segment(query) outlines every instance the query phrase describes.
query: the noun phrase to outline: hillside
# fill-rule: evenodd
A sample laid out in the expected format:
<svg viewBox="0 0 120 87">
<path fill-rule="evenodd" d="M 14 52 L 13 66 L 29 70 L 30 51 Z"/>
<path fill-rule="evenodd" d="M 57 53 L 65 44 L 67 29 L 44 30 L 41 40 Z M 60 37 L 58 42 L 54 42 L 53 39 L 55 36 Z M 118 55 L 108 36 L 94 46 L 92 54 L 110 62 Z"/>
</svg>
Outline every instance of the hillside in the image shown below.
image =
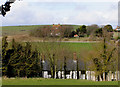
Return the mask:
<svg viewBox="0 0 120 87">
<path fill-rule="evenodd" d="M 28 26 L 3 26 L 2 29 L 2 36 L 8 36 L 8 41 L 11 41 L 14 37 L 16 40 L 23 41 L 32 41 L 30 40 L 34 41 L 32 40 L 38 41 L 36 40 L 41 40 L 41 38 L 33 37 L 29 36 L 29 35 L 32 29 L 33 30 L 41 27 L 48 26 L 53 26 L 51 25 L 30 25 Z M 76 29 L 81 25 L 70 25 L 68 26 L 73 26 L 74 29 Z M 65 26 L 64 24 L 63 26 Z"/>
<path fill-rule="evenodd" d="M 49 25 L 32 25 L 30 26 L 3 26 L 2 28 L 2 32 L 3 36 L 7 36 L 18 35 L 29 34 L 29 31 L 40 27 L 47 26 Z M 68 26 L 73 26 L 74 28 L 75 29 L 76 29 L 80 26 L 78 25 L 70 25 Z"/>
</svg>

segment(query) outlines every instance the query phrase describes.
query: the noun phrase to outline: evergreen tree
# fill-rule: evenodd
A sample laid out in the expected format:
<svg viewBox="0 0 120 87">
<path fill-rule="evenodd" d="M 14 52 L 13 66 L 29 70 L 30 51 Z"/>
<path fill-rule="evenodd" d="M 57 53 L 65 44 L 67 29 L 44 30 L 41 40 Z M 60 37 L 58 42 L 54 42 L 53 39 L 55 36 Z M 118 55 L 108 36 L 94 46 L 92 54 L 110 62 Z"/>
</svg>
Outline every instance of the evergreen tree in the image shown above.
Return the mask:
<svg viewBox="0 0 120 87">
<path fill-rule="evenodd" d="M 7 40 L 7 36 L 6 36 L 2 38 L 2 72 L 3 76 L 7 74 L 7 64 L 9 59 L 7 58 L 6 57 L 8 44 Z"/>
</svg>

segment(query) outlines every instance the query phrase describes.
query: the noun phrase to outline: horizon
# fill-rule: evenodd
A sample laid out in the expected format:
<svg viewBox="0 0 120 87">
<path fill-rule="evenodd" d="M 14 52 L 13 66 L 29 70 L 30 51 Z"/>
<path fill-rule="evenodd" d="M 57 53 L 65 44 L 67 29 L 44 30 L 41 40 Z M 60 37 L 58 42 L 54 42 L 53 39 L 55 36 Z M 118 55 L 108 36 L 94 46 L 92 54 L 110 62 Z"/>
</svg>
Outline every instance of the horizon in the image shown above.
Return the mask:
<svg viewBox="0 0 120 87">
<path fill-rule="evenodd" d="M 40 26 L 45 25 L 47 26 L 48 25 L 52 25 L 54 24 L 42 24 L 36 25 L 32 24 L 34 25 L 30 24 L 32 25 L 8 25 L 0 26 L 1 27 L 6 27 L 19 26 L 37 26 L 42 25 Z M 86 24 L 79 25 L 81 24 L 62 24 L 59 23 L 53 25 L 58 25 L 58 24 L 63 25 L 69 25 L 74 26 L 72 25 L 77 26 L 81 26 Z M 105 24 L 107 25 L 111 25 L 113 28 L 114 29 L 118 28 L 116 27 L 118 26 L 114 27 L 114 26 L 110 24 Z M 85 25 L 87 26 L 96 25 L 98 24 L 89 24 L 91 25 Z M 100 27 L 105 26 L 105 25 L 97 25 Z"/>
</svg>

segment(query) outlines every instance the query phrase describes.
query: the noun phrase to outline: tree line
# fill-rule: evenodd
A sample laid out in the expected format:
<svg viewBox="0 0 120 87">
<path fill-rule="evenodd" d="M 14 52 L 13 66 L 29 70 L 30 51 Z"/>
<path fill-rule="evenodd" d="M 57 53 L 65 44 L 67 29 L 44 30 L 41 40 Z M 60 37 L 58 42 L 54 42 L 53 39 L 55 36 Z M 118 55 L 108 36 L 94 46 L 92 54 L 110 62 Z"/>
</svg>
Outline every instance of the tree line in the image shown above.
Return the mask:
<svg viewBox="0 0 120 87">
<path fill-rule="evenodd" d="M 78 35 L 78 37 L 88 37 L 92 35 L 95 37 L 102 37 L 103 29 L 105 29 L 108 31 L 105 33 L 113 32 L 113 27 L 111 25 L 107 25 L 100 27 L 98 25 L 94 24 L 95 25 L 89 25 L 91 26 L 82 25 L 78 27 L 80 28 L 75 29 L 73 25 L 59 25 L 61 26 L 56 29 L 54 29 L 54 27 L 50 25 L 39 27 L 38 28 L 33 30 L 30 32 L 30 36 L 41 37 L 60 37 L 65 38 L 63 37 L 67 38 L 71 38 L 75 36 L 73 35 Z M 111 36 L 112 38 L 112 33 Z"/>
</svg>

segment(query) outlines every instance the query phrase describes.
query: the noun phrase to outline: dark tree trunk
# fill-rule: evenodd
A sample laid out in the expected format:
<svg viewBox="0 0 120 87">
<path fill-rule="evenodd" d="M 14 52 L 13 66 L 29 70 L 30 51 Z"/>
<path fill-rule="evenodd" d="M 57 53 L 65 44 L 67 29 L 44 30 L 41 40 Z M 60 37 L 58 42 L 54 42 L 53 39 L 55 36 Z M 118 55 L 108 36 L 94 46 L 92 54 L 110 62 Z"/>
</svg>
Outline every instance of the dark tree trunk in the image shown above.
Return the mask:
<svg viewBox="0 0 120 87">
<path fill-rule="evenodd" d="M 42 73 L 43 69 L 43 66 L 42 59 L 39 61 L 41 61 L 41 65 L 40 72 L 40 77 L 43 77 Z"/>
<path fill-rule="evenodd" d="M 78 61 L 78 57 L 77 59 L 77 79 L 79 79 L 79 68 Z"/>
<path fill-rule="evenodd" d="M 58 79 L 58 71 L 56 71 L 56 79 Z"/>
<path fill-rule="evenodd" d="M 100 78 L 98 74 L 98 81 L 100 81 Z"/>
<path fill-rule="evenodd" d="M 55 54 L 53 54 L 53 80 L 55 77 Z"/>
<path fill-rule="evenodd" d="M 53 80 L 55 77 L 55 71 L 53 69 Z"/>
<path fill-rule="evenodd" d="M 60 77 L 62 80 L 62 71 L 61 69 Z"/>
<path fill-rule="evenodd" d="M 64 77 L 66 80 L 66 57 L 64 57 Z"/>
<path fill-rule="evenodd" d="M 72 72 L 72 80 L 73 78 L 73 70 Z"/>
</svg>

